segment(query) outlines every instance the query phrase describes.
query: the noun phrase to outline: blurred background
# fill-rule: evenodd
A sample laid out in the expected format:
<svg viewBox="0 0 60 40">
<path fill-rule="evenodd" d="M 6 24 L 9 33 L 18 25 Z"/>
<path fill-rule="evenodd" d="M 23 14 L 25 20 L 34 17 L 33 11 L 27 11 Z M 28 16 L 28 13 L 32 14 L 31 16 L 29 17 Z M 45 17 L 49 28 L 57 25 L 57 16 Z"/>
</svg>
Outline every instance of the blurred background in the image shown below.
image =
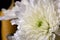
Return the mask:
<svg viewBox="0 0 60 40">
<path fill-rule="evenodd" d="M 3 40 L 8 40 L 7 37 L 7 36 L 12 35 L 16 32 L 17 28 L 17 25 L 11 25 L 10 20 L 3 20 L 1 21 L 0 22 L 0 39 Z M 2 13 L 1 9 L 3 8 L 7 9 L 7 10 L 12 8 L 13 7 L 15 2 L 18 1 L 22 1 L 20 0 L 0 0 L 0 16 L 3 16 L 5 14 L 3 13 Z M 57 35 L 56 40 L 60 40 L 60 38 L 57 34 L 56 37 Z"/>
<path fill-rule="evenodd" d="M 10 20 L 2 20 L 4 21 L 0 21 L 0 39 L 3 40 L 8 40 L 7 37 L 9 35 L 13 35 L 17 29 L 17 25 L 11 25 Z M 12 8 L 13 7 L 15 2 L 18 1 L 22 1 L 20 0 L 0 0 L 0 16 L 3 16 L 5 14 L 3 13 L 2 13 L 1 9 L 3 8 L 7 9 L 7 10 Z"/>
</svg>

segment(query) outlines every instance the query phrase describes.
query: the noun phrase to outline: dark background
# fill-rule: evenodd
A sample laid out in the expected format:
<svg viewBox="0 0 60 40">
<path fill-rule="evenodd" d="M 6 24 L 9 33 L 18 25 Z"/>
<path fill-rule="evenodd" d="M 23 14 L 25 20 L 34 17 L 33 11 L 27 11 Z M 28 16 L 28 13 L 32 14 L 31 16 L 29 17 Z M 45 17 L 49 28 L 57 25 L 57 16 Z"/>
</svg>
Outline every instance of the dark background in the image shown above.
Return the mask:
<svg viewBox="0 0 60 40">
<path fill-rule="evenodd" d="M 10 6 L 12 2 L 12 0 L 0 0 L 0 12 L 2 8 L 8 9 Z M 0 23 L 0 39 L 2 40 L 1 37 L 1 20 Z M 14 0 L 14 2 L 18 1 L 22 1 L 20 0 Z"/>
<path fill-rule="evenodd" d="M 2 8 L 8 9 L 10 6 L 12 2 L 12 0 L 0 0 L 0 12 Z M 14 2 L 19 1 L 21 0 L 14 0 Z"/>
</svg>

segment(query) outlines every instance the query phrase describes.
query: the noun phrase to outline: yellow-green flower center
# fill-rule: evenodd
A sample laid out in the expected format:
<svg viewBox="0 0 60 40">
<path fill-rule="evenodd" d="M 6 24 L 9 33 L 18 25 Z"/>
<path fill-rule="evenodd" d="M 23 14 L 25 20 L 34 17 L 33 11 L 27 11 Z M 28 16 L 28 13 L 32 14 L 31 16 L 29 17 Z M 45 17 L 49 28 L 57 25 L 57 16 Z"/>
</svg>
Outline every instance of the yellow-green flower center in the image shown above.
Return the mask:
<svg viewBox="0 0 60 40">
<path fill-rule="evenodd" d="M 42 25 L 43 22 L 42 21 L 38 21 L 37 23 L 37 27 L 43 26 Z"/>
</svg>

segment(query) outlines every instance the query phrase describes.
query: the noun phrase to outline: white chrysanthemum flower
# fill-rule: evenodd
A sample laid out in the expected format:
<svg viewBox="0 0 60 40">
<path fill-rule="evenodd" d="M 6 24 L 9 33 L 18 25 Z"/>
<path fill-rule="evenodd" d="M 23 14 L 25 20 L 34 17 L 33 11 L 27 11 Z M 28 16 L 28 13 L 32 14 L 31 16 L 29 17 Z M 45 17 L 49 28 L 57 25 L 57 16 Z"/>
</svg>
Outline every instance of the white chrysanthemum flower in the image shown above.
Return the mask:
<svg viewBox="0 0 60 40">
<path fill-rule="evenodd" d="M 57 18 L 55 9 L 54 5 L 53 0 L 23 0 L 20 2 L 18 1 L 14 4 L 16 4 L 15 7 L 12 8 L 12 10 L 8 10 L 6 11 L 5 9 L 4 13 L 8 14 L 6 15 L 8 19 L 9 17 L 10 19 L 13 18 L 17 18 L 19 19 L 15 19 L 11 21 L 13 25 L 14 24 L 17 24 L 18 25 L 18 29 L 14 35 L 13 37 L 12 35 L 12 40 L 55 40 L 55 36 L 54 32 L 57 31 L 58 27 L 58 18 Z M 9 14 L 10 12 L 11 14 L 12 15 Z"/>
</svg>

